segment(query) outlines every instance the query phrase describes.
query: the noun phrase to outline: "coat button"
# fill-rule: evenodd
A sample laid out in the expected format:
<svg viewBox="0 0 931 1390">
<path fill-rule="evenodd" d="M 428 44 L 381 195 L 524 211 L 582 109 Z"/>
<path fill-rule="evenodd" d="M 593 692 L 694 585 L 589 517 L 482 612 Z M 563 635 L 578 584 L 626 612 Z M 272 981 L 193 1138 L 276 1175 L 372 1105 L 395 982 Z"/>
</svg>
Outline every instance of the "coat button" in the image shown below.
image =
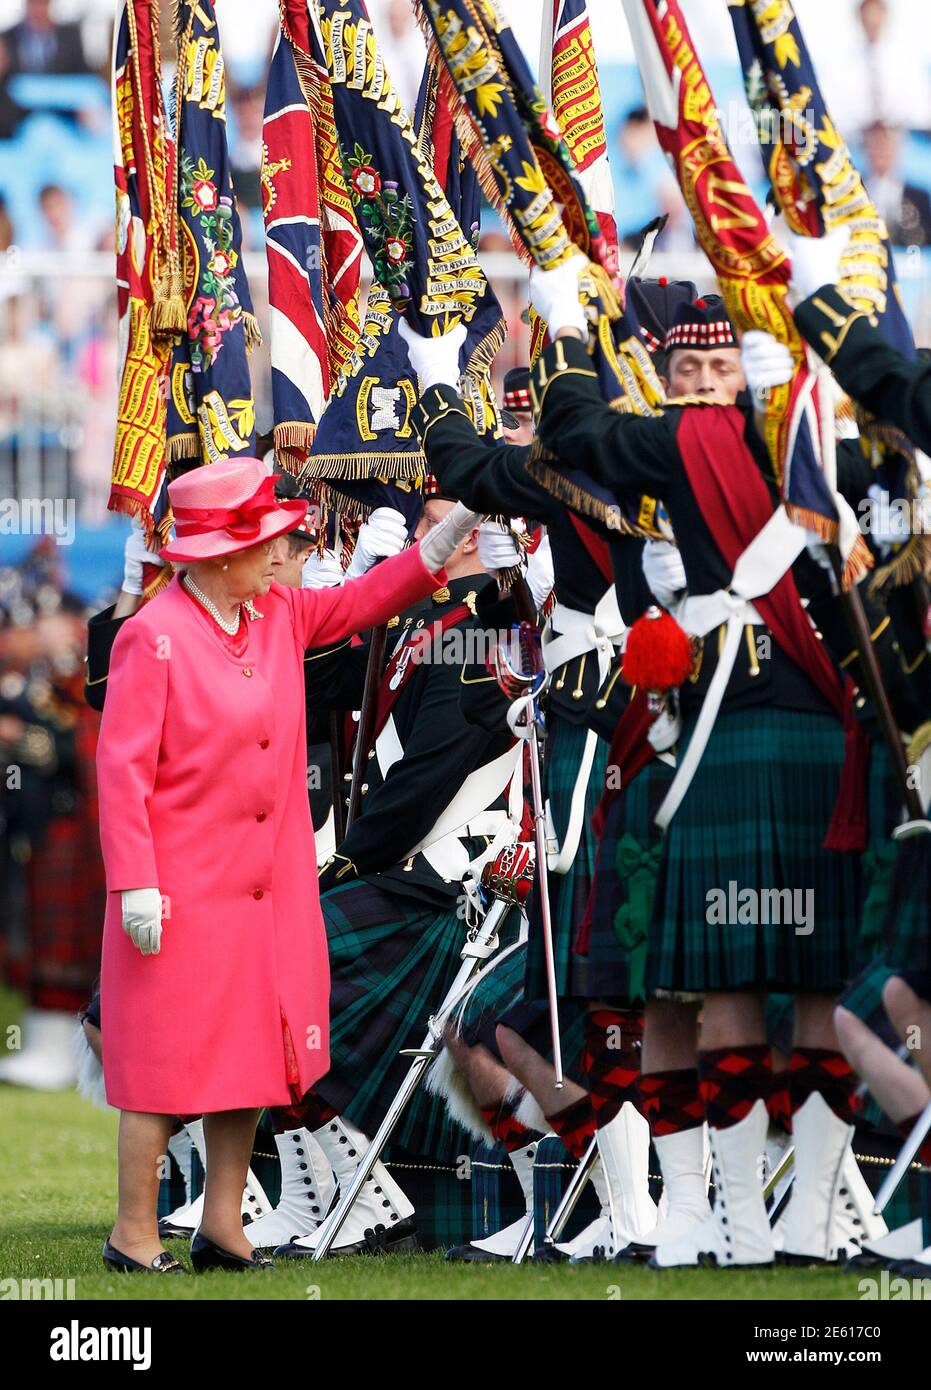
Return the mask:
<svg viewBox="0 0 931 1390">
<path fill-rule="evenodd" d="M 259 741 L 259 747 L 264 750 L 268 748 L 270 743 L 269 739 L 266 738 Z"/>
<path fill-rule="evenodd" d="M 253 672 L 251 667 L 243 667 L 243 673 L 244 677 L 252 677 Z"/>
<path fill-rule="evenodd" d="M 259 900 L 263 898 L 263 890 L 259 888 L 254 890 L 253 895 L 254 899 Z"/>
<path fill-rule="evenodd" d="M 256 818 L 257 822 L 264 822 L 268 814 L 263 811 L 256 814 Z"/>
</svg>

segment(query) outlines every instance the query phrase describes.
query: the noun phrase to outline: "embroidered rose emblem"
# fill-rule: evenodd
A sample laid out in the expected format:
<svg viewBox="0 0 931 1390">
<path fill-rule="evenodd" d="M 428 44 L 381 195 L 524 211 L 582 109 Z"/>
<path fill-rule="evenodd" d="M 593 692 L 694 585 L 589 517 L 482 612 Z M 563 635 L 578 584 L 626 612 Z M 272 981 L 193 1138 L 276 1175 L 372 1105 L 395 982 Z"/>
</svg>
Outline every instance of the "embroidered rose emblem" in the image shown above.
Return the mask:
<svg viewBox="0 0 931 1390">
<path fill-rule="evenodd" d="M 194 183 L 192 190 L 192 197 L 197 206 L 204 211 L 215 211 L 219 202 L 218 192 L 215 184 L 208 180 L 199 180 Z"/>
<path fill-rule="evenodd" d="M 396 237 L 388 237 L 385 244 L 386 255 L 391 263 L 395 265 L 401 265 L 407 260 L 407 248 L 404 241 Z"/>
<path fill-rule="evenodd" d="M 216 275 L 222 277 L 229 275 L 234 267 L 235 261 L 233 254 L 223 250 L 216 250 L 213 256 L 209 263 L 209 268 Z"/>
<path fill-rule="evenodd" d="M 351 176 L 352 187 L 358 196 L 368 197 L 378 193 L 381 188 L 381 179 L 378 173 L 372 166 L 364 165 L 355 169 Z"/>
</svg>

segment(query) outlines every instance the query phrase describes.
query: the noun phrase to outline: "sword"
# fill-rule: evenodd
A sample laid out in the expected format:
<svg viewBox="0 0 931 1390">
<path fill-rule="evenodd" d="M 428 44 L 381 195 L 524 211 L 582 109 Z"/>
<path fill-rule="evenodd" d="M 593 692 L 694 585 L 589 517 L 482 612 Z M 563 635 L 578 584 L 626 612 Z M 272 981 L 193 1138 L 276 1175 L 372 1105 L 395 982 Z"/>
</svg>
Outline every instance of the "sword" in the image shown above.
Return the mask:
<svg viewBox="0 0 931 1390">
<path fill-rule="evenodd" d="M 527 742 L 530 766 L 536 860 L 542 923 L 556 1090 L 564 1089 L 558 1013 L 558 999 L 548 881 L 545 811 L 543 798 L 539 738 L 544 721 L 538 700 L 550 679 L 543 665 L 539 631 L 525 621 L 511 629 L 519 648 L 520 667 L 512 660 L 509 644 L 497 643 L 492 654 L 493 671 L 502 690 L 512 701 L 507 717 L 509 726 L 516 737 Z"/>
<path fill-rule="evenodd" d="M 428 1067 L 439 1051 L 447 1018 L 461 998 L 466 985 L 481 964 L 503 918 L 514 904 L 504 899 L 496 899 L 488 910 L 480 926 L 462 950 L 463 962 L 439 1009 L 428 1021 L 428 1031 L 420 1048 L 403 1050 L 401 1054 L 414 1059 L 379 1128 L 362 1157 L 350 1183 L 322 1224 L 320 1237 L 311 1257 L 314 1262 L 325 1258 L 387 1142 Z"/>
<path fill-rule="evenodd" d="M 873 1209 L 874 1215 L 881 1215 L 904 1178 L 931 1127 L 931 1101 L 929 1101 L 917 1119 L 896 1160 L 877 1192 Z"/>
</svg>

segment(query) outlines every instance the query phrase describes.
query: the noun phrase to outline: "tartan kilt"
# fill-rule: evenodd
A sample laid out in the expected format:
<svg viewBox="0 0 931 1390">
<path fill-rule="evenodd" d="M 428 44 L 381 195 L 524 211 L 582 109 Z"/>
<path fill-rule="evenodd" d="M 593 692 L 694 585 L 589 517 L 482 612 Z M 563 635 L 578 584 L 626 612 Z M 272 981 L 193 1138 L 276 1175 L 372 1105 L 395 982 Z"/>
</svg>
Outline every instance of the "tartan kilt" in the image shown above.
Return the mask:
<svg viewBox="0 0 931 1390">
<path fill-rule="evenodd" d="M 494 971 L 489 972 L 469 997 L 462 1014 L 461 1031 L 464 1039 L 471 1047 L 482 1043 L 498 1060 L 502 1061 L 496 1034 L 497 1024 L 502 1024 L 517 1033 L 547 1060 L 552 1060 L 552 1045 L 548 1003 L 543 1001 L 524 1002 L 524 982 L 527 943 L 516 948 Z M 585 1009 L 576 1001 L 560 1001 L 560 1040 L 564 1070 L 577 1084 L 585 1085 L 582 1067 Z"/>
<path fill-rule="evenodd" d="M 719 715 L 688 792 L 666 833 L 648 949 L 647 982 L 648 991 L 765 990 L 770 992 L 839 991 L 854 970 L 859 899 L 858 856 L 821 849 L 831 818 L 844 754 L 844 730 L 834 716 L 763 707 Z M 806 934 L 797 934 L 796 925 L 764 920 L 780 913 L 762 909 L 766 900 L 756 899 L 758 923 L 742 923 L 726 902 L 733 883 L 735 893 L 792 891 L 794 912 L 805 919 Z M 712 892 L 725 895 L 724 924 L 712 921 Z M 680 744 L 680 758 L 696 722 L 689 720 Z"/>
<path fill-rule="evenodd" d="M 892 1031 L 882 1001 L 883 988 L 890 976 L 928 968 L 931 939 L 931 836 L 921 835 L 893 843 L 894 855 L 878 950 L 838 1001 L 882 1036 Z"/>
<path fill-rule="evenodd" d="M 103 923 L 106 906 L 106 883 L 96 821 L 96 808 L 82 802 L 74 813 L 55 817 L 48 824 L 41 844 L 35 848 L 27 869 L 30 991 L 36 1007 L 74 1011 L 85 1002 L 99 973 Z"/>
<path fill-rule="evenodd" d="M 587 997 L 579 971 L 579 959 L 572 950 L 577 927 L 585 912 L 593 877 L 598 844 L 590 823 L 602 794 L 609 746 L 599 736 L 585 800 L 582 828 L 577 852 L 567 873 L 563 875 L 548 874 L 556 980 L 559 997 Z M 544 796 L 549 799 L 555 833 L 561 843 L 568 826 L 572 795 L 588 731 L 585 725 L 572 725 L 550 712 L 544 774 Z M 537 888 L 531 896 L 526 981 L 526 1000 L 546 1000 L 547 991 L 543 929 Z"/>
<path fill-rule="evenodd" d="M 462 1009 L 456 1011 L 456 1017 L 463 1040 L 472 1047 L 481 1042 L 497 1056 L 495 1032 L 497 1021 L 522 999 L 526 966 L 526 943 L 516 947 L 492 969 L 486 967 L 480 981 L 467 998 Z"/>
<path fill-rule="evenodd" d="M 585 951 L 578 939 L 574 948 L 577 992 L 591 999 L 602 999 L 620 1006 L 632 1006 L 646 1002 L 645 977 L 648 938 L 664 837 L 654 821 L 676 770 L 658 759 L 653 759 L 609 805 L 598 853 L 589 912 L 591 919 Z"/>
<path fill-rule="evenodd" d="M 869 966 L 883 947 L 883 929 L 896 855 L 897 845 L 891 837 L 903 814 L 902 798 L 893 770 L 889 751 L 883 739 L 877 735 L 871 738 L 868 781 L 868 819 L 867 844 L 862 857 L 862 900 L 860 916 L 858 963 L 862 966 Z"/>
<path fill-rule="evenodd" d="M 454 904 L 444 910 L 389 892 L 361 880 L 355 880 L 325 893 L 320 901 L 327 932 L 331 974 L 330 1017 L 330 1070 L 313 1088 L 321 1097 L 370 1136 L 376 1131 L 413 1060 L 398 1055 L 402 1049 L 421 1047 L 429 1016 L 440 1006 L 458 972 L 467 929 Z M 415 1093 L 391 1137 L 391 1144 L 414 1153 L 429 1153 L 439 1162 L 454 1161 L 462 1151 L 462 1130 L 448 1119 L 442 1097 L 429 1095 L 421 1085 Z"/>
</svg>

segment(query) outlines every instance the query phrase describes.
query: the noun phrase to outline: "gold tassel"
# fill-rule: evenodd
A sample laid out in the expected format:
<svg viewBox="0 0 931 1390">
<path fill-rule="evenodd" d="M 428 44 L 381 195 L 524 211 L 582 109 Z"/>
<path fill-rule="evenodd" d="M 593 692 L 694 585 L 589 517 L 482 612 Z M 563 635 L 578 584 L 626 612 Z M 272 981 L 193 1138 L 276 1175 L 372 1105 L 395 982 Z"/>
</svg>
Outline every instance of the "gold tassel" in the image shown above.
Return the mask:
<svg viewBox="0 0 931 1390">
<path fill-rule="evenodd" d="M 911 536 L 890 562 L 876 570 L 870 582 L 869 591 L 871 596 L 880 593 L 887 588 L 898 587 L 908 583 L 920 576 L 928 577 L 929 567 L 931 563 L 931 537 L 919 534 Z"/>
<path fill-rule="evenodd" d="M 149 601 L 168 586 L 175 572 L 172 564 L 168 562 L 161 569 L 156 577 L 143 591 L 143 601 Z"/>
<path fill-rule="evenodd" d="M 201 451 L 199 434 L 195 432 L 177 434 L 168 438 L 167 447 L 167 458 L 169 463 L 192 458 L 199 458 Z"/>
<path fill-rule="evenodd" d="M 912 735 L 906 749 L 906 756 L 908 764 L 913 766 L 917 764 L 925 751 L 931 746 L 931 720 L 919 726 Z"/>
<path fill-rule="evenodd" d="M 785 508 L 790 520 L 794 523 L 812 531 L 828 544 L 837 545 L 838 529 L 837 524 L 809 509 L 786 503 Z M 865 539 L 858 535 L 846 560 L 842 581 L 842 588 L 846 591 L 859 582 L 873 567 L 874 561 Z"/>
<path fill-rule="evenodd" d="M 609 320 L 613 321 L 621 317 L 622 307 L 620 296 L 609 274 L 605 268 L 596 262 L 590 262 L 587 272 L 593 280 L 604 311 Z"/>
<path fill-rule="evenodd" d="M 167 270 L 163 268 L 159 275 L 154 292 L 151 321 L 152 335 L 154 339 L 173 340 L 183 334 L 187 327 L 187 319 L 181 271 L 177 264 L 173 264 Z"/>
<path fill-rule="evenodd" d="M 376 476 L 387 476 L 393 479 L 413 479 L 424 476 L 428 470 L 423 452 L 419 450 L 402 453 L 351 453 L 315 454 L 309 458 L 303 472 L 307 479 L 325 482 L 333 480 L 362 481 Z"/>
<path fill-rule="evenodd" d="M 251 354 L 255 349 L 261 346 L 263 341 L 257 318 L 253 313 L 244 313 L 242 316 L 244 328 L 245 344 L 247 352 Z"/>
</svg>

